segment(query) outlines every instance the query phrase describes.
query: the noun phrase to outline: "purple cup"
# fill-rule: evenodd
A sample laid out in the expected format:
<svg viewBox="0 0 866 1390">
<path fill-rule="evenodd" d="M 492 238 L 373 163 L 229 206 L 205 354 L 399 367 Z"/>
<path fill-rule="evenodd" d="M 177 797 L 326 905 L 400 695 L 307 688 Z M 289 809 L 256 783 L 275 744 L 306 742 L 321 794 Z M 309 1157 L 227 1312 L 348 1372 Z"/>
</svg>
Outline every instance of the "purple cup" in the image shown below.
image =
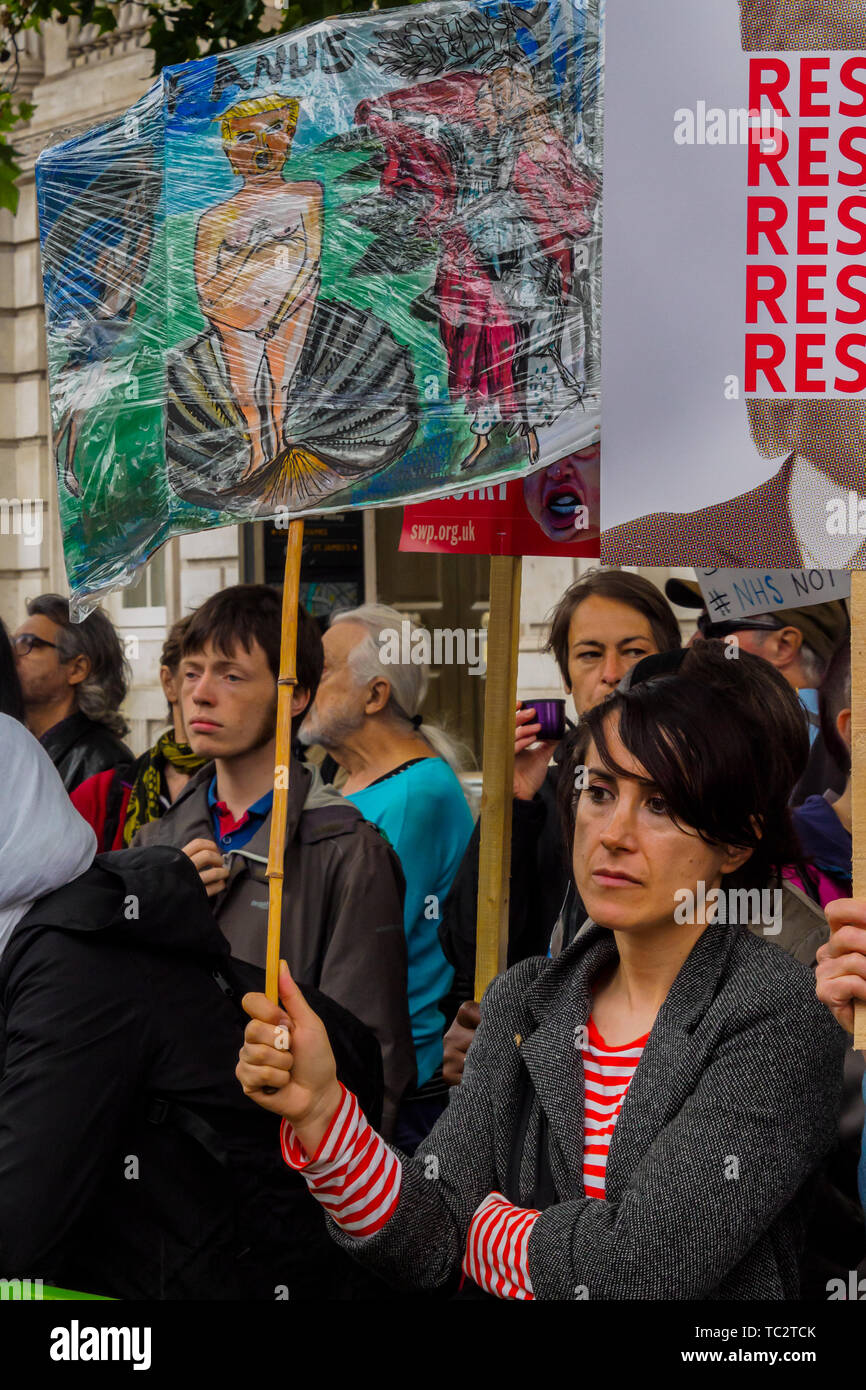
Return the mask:
<svg viewBox="0 0 866 1390">
<path fill-rule="evenodd" d="M 545 699 L 523 702 L 524 707 L 534 708 L 536 713 L 536 722 L 540 723 L 541 727 L 538 737 L 538 741 L 558 741 L 564 737 L 566 728 L 565 717 L 565 699 Z"/>
</svg>

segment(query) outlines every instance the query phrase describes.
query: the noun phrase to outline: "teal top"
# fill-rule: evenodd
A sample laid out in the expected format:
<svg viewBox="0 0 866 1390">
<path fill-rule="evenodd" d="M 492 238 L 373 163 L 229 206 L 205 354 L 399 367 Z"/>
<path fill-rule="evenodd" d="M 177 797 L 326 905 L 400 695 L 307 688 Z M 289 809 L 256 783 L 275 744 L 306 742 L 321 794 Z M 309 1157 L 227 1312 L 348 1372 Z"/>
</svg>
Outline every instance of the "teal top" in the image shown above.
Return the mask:
<svg viewBox="0 0 866 1390">
<path fill-rule="evenodd" d="M 408 950 L 408 994 L 419 1087 L 431 1078 L 442 1062 L 445 1019 L 437 1004 L 450 988 L 454 976 L 440 945 L 437 932 L 445 900 L 472 833 L 474 822 L 458 779 L 445 761 L 435 756 L 409 762 L 365 788 L 348 796 L 367 820 L 379 826 L 400 858 L 406 881 L 404 924 Z"/>
</svg>

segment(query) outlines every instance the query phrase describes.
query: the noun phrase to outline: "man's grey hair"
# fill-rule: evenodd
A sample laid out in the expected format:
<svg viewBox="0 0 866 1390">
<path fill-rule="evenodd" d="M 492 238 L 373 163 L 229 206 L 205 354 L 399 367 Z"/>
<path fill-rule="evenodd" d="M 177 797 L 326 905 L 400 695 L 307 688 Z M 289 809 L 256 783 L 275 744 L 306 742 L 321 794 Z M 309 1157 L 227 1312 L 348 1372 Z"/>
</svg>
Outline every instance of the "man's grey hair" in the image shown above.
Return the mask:
<svg viewBox="0 0 866 1390">
<path fill-rule="evenodd" d="M 351 621 L 364 627 L 367 633 L 350 652 L 347 663 L 357 685 L 363 685 L 377 678 L 386 678 L 390 687 L 390 697 L 384 713 L 411 726 L 414 717 L 420 713 L 429 686 L 429 666 L 419 662 L 382 662 L 382 634 L 402 631 L 401 624 L 407 621 L 407 615 L 385 604 L 365 604 L 354 609 L 339 611 L 332 616 L 331 625 L 343 621 Z M 456 772 L 473 761 L 469 750 L 454 739 L 439 725 L 423 720 L 415 732 Z M 415 633 L 423 630 L 412 624 L 410 631 L 410 644 Z"/>
<path fill-rule="evenodd" d="M 107 615 L 98 607 L 80 623 L 71 623 L 68 600 L 57 594 L 45 594 L 27 601 L 27 611 L 30 616 L 44 616 L 58 625 L 57 652 L 59 661 L 64 664 L 82 654 L 90 659 L 90 670 L 85 679 L 74 687 L 78 711 L 95 722 L 103 724 L 120 738 L 128 732 L 128 725 L 118 709 L 126 696 L 130 680 L 130 673 L 117 632 Z"/>
<path fill-rule="evenodd" d="M 800 660 L 809 683 L 809 688 L 817 689 L 823 680 L 827 670 L 828 663 L 822 659 L 814 649 L 804 641 L 800 649 Z"/>
<path fill-rule="evenodd" d="M 804 640 L 801 644 L 799 651 L 799 659 L 808 682 L 808 688 L 818 689 L 826 673 L 828 662 L 822 659 L 814 649 Z M 767 640 L 768 633 L 756 632 L 759 647 L 764 646 Z M 778 615 L 772 614 L 776 625 L 776 630 L 780 630 L 785 625 Z"/>
</svg>

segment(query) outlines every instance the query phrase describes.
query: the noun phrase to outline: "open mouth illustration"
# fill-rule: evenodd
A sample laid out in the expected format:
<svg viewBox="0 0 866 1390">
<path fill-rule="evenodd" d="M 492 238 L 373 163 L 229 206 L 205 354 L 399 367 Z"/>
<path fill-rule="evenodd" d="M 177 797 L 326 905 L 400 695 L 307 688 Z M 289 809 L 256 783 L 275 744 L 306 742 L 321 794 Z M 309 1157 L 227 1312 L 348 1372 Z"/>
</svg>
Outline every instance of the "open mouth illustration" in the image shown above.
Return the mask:
<svg viewBox="0 0 866 1390">
<path fill-rule="evenodd" d="M 266 170 L 270 167 L 271 159 L 268 151 L 262 150 L 256 154 L 254 162 L 257 169 L 262 171 Z"/>
<path fill-rule="evenodd" d="M 558 488 L 551 489 L 544 501 L 544 508 L 550 518 L 550 524 L 557 530 L 574 529 L 575 513 L 578 507 L 585 506 L 585 500 L 580 492 L 572 485 L 566 485 Z"/>
</svg>

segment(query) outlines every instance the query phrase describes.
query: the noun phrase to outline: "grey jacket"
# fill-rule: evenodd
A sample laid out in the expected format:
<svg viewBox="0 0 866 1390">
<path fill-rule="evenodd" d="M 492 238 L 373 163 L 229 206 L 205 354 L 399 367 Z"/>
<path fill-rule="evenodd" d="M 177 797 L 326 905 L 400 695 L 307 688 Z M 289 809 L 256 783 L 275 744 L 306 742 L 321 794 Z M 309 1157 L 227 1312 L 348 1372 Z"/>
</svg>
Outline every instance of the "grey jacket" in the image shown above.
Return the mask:
<svg viewBox="0 0 866 1390">
<path fill-rule="evenodd" d="M 709 927 L 694 945 L 658 1015 L 614 1129 L 607 1166 L 606 1201 L 583 1196 L 583 1070 L 574 1032 L 591 1015 L 591 982 L 617 956 L 613 933 L 594 925 L 555 960 L 529 959 L 513 967 L 489 986 L 461 1085 L 451 1090 L 447 1109 L 412 1161 L 406 1159 L 399 1207 L 380 1233 L 357 1244 L 331 1226 L 336 1240 L 397 1282 L 428 1288 L 443 1286 L 460 1267 L 471 1216 L 492 1190 L 530 1207 L 537 1177 L 539 1106 L 547 1119 L 556 1201 L 543 1210 L 528 1244 L 529 1270 L 536 1299 L 784 1299 L 798 1296 L 798 1263 L 808 1191 L 803 1186 L 835 1139 L 846 1037 L 816 996 L 809 969 L 740 927 Z M 523 1069 L 534 1091 L 516 1190 L 508 1190 Z"/>
<path fill-rule="evenodd" d="M 282 909 L 281 954 L 298 982 L 316 988 L 350 1011 L 374 1032 L 382 1048 L 385 1088 L 383 1131 L 390 1133 L 401 1096 L 415 1081 L 415 1064 L 407 997 L 407 952 L 403 924 L 403 874 L 395 854 L 375 827 L 364 820 L 359 811 L 303 764 L 293 763 L 290 776 Z M 265 966 L 268 898 L 267 865 L 271 818 L 269 814 L 247 844 L 230 854 L 230 871 L 225 890 L 209 900 L 214 914 L 235 958 Z M 162 818 L 141 827 L 132 842 L 136 845 L 168 844 L 180 849 L 197 837 L 213 839 L 213 826 L 206 795 L 215 770 L 210 763 L 194 776 Z"/>
</svg>

